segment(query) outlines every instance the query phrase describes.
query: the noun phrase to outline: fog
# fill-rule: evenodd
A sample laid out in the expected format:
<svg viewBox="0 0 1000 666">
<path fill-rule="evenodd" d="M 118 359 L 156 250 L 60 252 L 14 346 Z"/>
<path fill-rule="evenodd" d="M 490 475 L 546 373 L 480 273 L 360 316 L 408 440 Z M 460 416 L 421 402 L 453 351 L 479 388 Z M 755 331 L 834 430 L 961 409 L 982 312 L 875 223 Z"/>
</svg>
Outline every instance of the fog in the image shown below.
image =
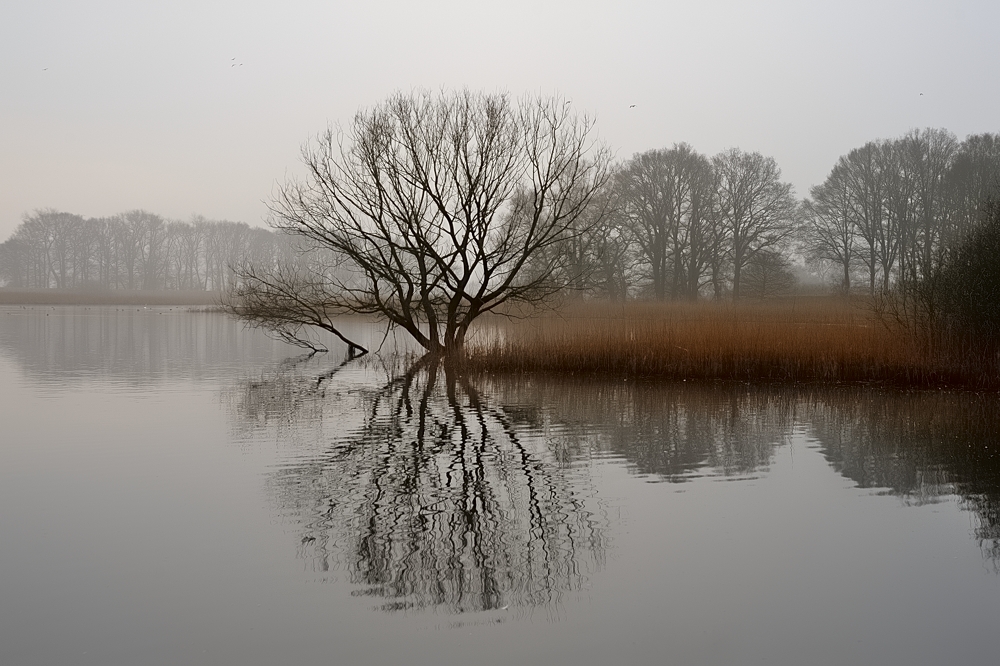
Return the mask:
<svg viewBox="0 0 1000 666">
<path fill-rule="evenodd" d="M 873 138 L 896 136 L 914 127 L 944 127 L 958 135 L 997 131 L 1000 91 L 990 82 L 998 60 L 991 29 L 1000 17 L 1000 6 L 991 2 L 795 2 L 781 0 L 768 2 L 470 3 L 212 3 L 33 2 L 6 7 L 0 29 L 0 181 L 0 238 L 7 238 L 27 212 L 49 207 L 98 218 L 141 207 L 175 220 L 194 214 L 261 225 L 275 184 L 299 172 L 300 145 L 332 122 L 349 122 L 356 109 L 377 103 L 395 90 L 459 88 L 566 95 L 579 111 L 596 115 L 598 132 L 620 159 L 685 140 L 707 155 L 735 146 L 773 156 L 800 196 L 822 181 L 838 156 Z"/>
</svg>

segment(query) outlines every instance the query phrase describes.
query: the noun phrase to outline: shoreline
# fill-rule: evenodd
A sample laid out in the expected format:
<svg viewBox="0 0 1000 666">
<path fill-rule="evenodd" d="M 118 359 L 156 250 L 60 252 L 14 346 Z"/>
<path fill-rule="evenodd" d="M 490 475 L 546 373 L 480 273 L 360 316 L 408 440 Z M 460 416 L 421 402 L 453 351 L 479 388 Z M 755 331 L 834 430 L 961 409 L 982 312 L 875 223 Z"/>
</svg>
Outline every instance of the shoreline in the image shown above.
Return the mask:
<svg viewBox="0 0 1000 666">
<path fill-rule="evenodd" d="M 1000 391 L 1000 362 L 985 351 L 941 342 L 929 344 L 902 327 L 883 321 L 862 301 L 846 301 L 832 296 L 734 304 L 634 303 L 624 304 L 592 303 L 578 305 L 551 315 L 499 325 L 495 331 L 469 344 L 463 366 L 467 371 L 495 376 L 599 378 L 634 381 L 705 382 L 730 382 L 740 384 L 800 386 L 861 386 L 894 389 Z"/>
<path fill-rule="evenodd" d="M 42 289 L 22 289 L 0 288 L 0 306 L 112 306 L 116 305 L 218 307 L 221 300 L 222 292 L 215 291 L 177 290 L 117 290 L 105 291 Z"/>
</svg>

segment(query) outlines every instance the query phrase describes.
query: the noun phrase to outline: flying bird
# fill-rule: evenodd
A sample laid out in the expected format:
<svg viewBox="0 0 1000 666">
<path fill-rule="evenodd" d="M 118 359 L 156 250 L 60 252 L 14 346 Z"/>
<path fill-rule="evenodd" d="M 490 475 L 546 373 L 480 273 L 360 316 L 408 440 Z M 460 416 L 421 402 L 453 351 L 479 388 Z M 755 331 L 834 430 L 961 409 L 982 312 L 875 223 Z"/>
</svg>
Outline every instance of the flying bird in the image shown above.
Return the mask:
<svg viewBox="0 0 1000 666">
<path fill-rule="evenodd" d="M 636 106 L 636 104 L 633 104 L 628 107 L 631 108 L 629 109 L 637 107 Z"/>
</svg>

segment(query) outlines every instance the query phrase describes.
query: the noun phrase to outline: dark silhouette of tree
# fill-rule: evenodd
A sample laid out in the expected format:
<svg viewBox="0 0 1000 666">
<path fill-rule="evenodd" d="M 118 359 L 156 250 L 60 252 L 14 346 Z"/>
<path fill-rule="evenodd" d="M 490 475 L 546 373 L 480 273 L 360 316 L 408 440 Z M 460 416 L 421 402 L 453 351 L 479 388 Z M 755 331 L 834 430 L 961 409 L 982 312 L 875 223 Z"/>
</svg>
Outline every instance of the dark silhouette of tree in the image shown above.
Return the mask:
<svg viewBox="0 0 1000 666">
<path fill-rule="evenodd" d="M 486 95 L 464 91 L 437 95 L 429 93 L 398 94 L 370 110 L 359 111 L 346 133 L 328 130 L 302 152 L 309 179 L 284 185 L 272 205 L 273 225 L 339 257 L 338 270 L 302 277 L 308 285 L 326 284 L 326 295 L 309 306 L 333 313 L 377 314 L 408 333 L 422 347 L 431 353 L 460 352 L 473 319 L 511 304 L 535 304 L 564 288 L 569 271 L 565 254 L 545 251 L 585 232 L 588 210 L 608 178 L 608 151 L 594 144 L 591 120 L 574 117 L 567 100 L 527 98 L 516 104 L 505 95 Z M 235 289 L 229 302 L 239 305 L 256 288 L 268 289 L 266 272 L 258 270 Z M 255 321 L 252 309 L 233 306 L 233 315 Z M 309 313 L 299 323 L 311 325 Z"/>
<path fill-rule="evenodd" d="M 919 288 L 929 302 L 926 309 L 934 315 L 930 324 L 944 332 L 952 343 L 959 342 L 961 351 L 967 354 L 975 353 L 978 362 L 992 362 L 995 366 L 997 353 L 1000 348 L 1000 199 L 985 204 L 983 211 L 984 222 L 947 256 L 939 270 L 923 279 Z"/>
</svg>

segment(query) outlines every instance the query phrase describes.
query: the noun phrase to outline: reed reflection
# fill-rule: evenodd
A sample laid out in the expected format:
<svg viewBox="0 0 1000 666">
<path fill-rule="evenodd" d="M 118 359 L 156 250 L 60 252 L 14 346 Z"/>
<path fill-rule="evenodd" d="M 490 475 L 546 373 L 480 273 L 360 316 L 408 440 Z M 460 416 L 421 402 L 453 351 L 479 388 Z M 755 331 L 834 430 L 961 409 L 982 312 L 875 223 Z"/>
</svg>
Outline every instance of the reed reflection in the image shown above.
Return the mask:
<svg viewBox="0 0 1000 666">
<path fill-rule="evenodd" d="M 377 385 L 346 390 L 331 380 L 340 371 L 339 367 L 320 375 L 285 370 L 268 379 L 245 383 L 232 403 L 244 424 L 274 425 L 286 437 L 297 437 L 301 446 L 311 433 L 338 431 L 324 443 L 305 444 L 306 452 L 274 471 L 268 483 L 279 506 L 299 519 L 301 554 L 320 571 L 343 569 L 358 588 L 353 594 L 380 598 L 380 608 L 389 611 L 434 607 L 457 613 L 516 607 L 553 607 L 566 592 L 580 589 L 605 560 L 607 524 L 590 484 L 587 467 L 572 464 L 574 454 L 563 451 L 561 457 L 548 447 L 546 438 L 489 399 L 484 399 L 470 382 L 443 365 L 425 360 Z"/>
</svg>

